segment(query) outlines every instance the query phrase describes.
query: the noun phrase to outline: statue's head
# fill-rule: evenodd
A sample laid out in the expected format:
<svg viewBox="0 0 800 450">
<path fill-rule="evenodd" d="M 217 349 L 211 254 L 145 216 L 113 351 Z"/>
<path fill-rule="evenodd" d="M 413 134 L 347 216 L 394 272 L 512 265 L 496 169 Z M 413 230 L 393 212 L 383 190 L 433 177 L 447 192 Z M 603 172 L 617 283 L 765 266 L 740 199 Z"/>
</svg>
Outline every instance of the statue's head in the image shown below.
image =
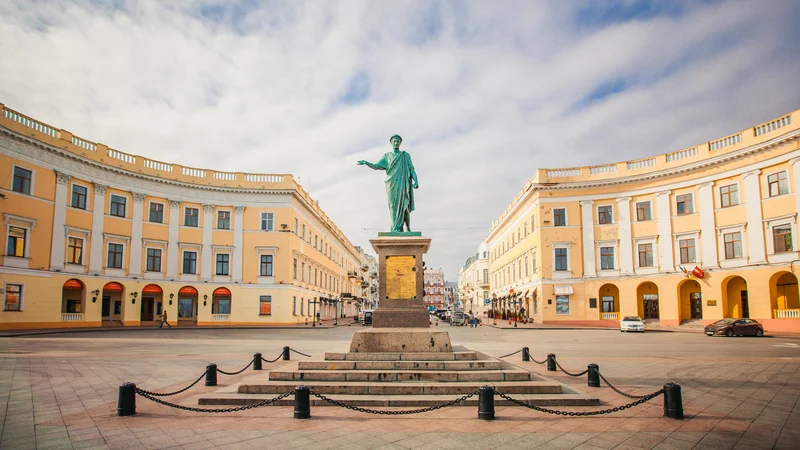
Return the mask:
<svg viewBox="0 0 800 450">
<path fill-rule="evenodd" d="M 391 143 L 394 149 L 398 149 L 401 143 L 402 143 L 402 139 L 401 136 L 397 135 L 393 135 L 390 139 L 390 143 Z"/>
</svg>

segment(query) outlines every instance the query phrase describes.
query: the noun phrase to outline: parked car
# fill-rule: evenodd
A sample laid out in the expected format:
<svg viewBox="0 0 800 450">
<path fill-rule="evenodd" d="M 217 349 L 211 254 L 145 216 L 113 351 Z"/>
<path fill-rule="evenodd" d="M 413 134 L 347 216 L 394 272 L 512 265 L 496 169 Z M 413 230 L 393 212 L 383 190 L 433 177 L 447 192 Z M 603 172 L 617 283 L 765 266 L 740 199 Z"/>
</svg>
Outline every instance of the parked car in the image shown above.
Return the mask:
<svg viewBox="0 0 800 450">
<path fill-rule="evenodd" d="M 642 319 L 638 316 L 625 316 L 620 322 L 620 331 L 623 332 L 632 331 L 645 332 L 645 325 Z"/>
<path fill-rule="evenodd" d="M 450 323 L 454 326 L 461 326 L 466 325 L 469 319 L 467 315 L 462 312 L 455 312 L 451 317 Z"/>
<path fill-rule="evenodd" d="M 704 328 L 705 333 L 709 336 L 720 335 L 724 335 L 728 337 L 737 336 L 755 336 L 760 337 L 764 335 L 763 325 L 752 319 L 742 318 L 744 319 L 736 319 L 728 318 L 720 320 L 709 325 Z"/>
<path fill-rule="evenodd" d="M 363 320 L 363 326 L 372 325 L 373 319 L 373 310 L 366 310 L 364 311 Z"/>
</svg>

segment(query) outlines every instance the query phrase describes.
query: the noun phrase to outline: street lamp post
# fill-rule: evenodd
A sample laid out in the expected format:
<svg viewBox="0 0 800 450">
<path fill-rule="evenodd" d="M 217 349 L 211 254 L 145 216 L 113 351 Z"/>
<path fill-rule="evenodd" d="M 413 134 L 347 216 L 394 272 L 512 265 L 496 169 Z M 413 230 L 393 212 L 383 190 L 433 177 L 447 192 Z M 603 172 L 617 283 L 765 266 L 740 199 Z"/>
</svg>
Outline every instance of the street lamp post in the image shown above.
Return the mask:
<svg viewBox="0 0 800 450">
<path fill-rule="evenodd" d="M 319 302 L 318 301 L 316 297 L 315 297 L 313 301 L 309 302 L 314 305 L 312 320 L 312 327 L 316 327 L 317 318 L 316 313 L 316 307 Z"/>
</svg>

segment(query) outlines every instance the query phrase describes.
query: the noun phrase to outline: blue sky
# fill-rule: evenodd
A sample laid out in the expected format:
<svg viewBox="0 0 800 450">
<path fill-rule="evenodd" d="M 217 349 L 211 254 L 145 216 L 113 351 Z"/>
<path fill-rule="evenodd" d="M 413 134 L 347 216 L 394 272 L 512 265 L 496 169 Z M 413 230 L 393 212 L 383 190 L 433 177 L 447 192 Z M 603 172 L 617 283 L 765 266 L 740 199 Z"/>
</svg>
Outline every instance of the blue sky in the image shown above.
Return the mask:
<svg viewBox="0 0 800 450">
<path fill-rule="evenodd" d="M 197 167 L 271 173 L 293 173 L 356 245 L 369 246 L 368 239 L 389 226 L 381 175 L 354 164 L 359 159 L 376 160 L 389 148 L 388 137 L 398 132 L 413 158 L 420 180 L 413 226 L 434 239 L 427 261 L 429 267 L 444 267 L 447 278 L 453 281 L 462 262 L 476 251 L 492 223 L 537 168 L 605 163 L 667 152 L 716 138 L 800 107 L 797 78 L 800 55 L 796 18 L 800 16 L 800 3 L 788 0 L 754 1 L 407 1 L 397 2 L 337 1 L 111 1 L 37 2 L 0 0 L 0 102 L 47 122 L 126 152 Z"/>
</svg>

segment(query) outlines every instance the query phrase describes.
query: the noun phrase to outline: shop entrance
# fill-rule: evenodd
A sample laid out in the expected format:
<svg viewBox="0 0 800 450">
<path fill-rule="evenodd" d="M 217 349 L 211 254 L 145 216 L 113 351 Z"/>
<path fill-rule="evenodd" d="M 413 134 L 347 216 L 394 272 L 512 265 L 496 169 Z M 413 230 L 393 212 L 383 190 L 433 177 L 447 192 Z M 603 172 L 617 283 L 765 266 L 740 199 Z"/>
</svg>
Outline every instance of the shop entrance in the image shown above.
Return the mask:
<svg viewBox="0 0 800 450">
<path fill-rule="evenodd" d="M 702 296 L 700 292 L 691 292 L 690 295 L 690 310 L 692 319 L 702 319 Z"/>
<path fill-rule="evenodd" d="M 153 297 L 143 297 L 141 304 L 141 321 L 154 321 L 154 304 L 155 302 Z"/>
</svg>

